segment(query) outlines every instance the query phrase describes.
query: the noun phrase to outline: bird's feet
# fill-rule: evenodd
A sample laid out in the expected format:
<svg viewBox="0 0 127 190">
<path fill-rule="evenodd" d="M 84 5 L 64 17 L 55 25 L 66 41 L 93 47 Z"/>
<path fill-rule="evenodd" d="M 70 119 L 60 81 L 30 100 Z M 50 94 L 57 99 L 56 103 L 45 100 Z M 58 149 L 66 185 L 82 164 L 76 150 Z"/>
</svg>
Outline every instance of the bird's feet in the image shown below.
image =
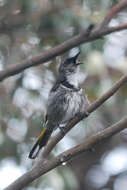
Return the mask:
<svg viewBox="0 0 127 190">
<path fill-rule="evenodd" d="M 86 111 L 84 112 L 79 112 L 76 114 L 77 116 L 82 118 L 82 117 L 86 116 L 84 117 L 88 117 L 90 113 Z"/>
<path fill-rule="evenodd" d="M 84 113 L 86 118 L 87 117 L 88 117 L 90 113 L 86 111 Z"/>
</svg>

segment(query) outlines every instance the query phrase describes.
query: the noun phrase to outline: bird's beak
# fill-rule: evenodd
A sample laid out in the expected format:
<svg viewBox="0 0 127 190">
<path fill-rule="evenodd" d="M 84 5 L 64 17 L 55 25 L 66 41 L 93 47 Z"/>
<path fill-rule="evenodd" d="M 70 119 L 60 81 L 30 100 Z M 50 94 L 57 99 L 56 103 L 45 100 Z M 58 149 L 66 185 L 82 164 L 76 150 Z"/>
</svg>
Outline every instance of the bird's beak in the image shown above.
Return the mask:
<svg viewBox="0 0 127 190">
<path fill-rule="evenodd" d="M 76 65 L 84 64 L 82 62 L 76 62 Z"/>
<path fill-rule="evenodd" d="M 78 61 L 76 63 L 76 61 L 80 53 L 80 51 L 73 57 L 75 63 L 77 64 L 76 65 L 84 64 L 83 63 Z"/>
</svg>

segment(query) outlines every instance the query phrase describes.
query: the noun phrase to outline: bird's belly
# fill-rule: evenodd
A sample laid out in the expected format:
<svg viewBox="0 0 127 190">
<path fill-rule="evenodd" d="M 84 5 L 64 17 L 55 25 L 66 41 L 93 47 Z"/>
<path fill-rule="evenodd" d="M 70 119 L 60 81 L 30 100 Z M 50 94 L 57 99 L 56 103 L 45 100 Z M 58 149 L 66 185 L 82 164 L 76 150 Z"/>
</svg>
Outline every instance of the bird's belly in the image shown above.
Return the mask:
<svg viewBox="0 0 127 190">
<path fill-rule="evenodd" d="M 66 112 L 62 122 L 64 123 L 65 122 L 69 121 L 71 119 L 79 112 L 83 105 L 83 99 L 82 94 L 81 96 L 78 92 L 74 92 L 70 94 L 67 94 L 67 102 L 68 104 Z"/>
</svg>

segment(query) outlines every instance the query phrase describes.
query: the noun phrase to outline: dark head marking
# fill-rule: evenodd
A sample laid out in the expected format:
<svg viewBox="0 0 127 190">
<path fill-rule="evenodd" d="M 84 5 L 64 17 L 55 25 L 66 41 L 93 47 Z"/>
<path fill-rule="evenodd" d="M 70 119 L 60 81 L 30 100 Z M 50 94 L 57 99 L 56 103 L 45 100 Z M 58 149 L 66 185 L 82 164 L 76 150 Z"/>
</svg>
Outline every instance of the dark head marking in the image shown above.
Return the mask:
<svg viewBox="0 0 127 190">
<path fill-rule="evenodd" d="M 78 55 L 79 57 L 80 52 L 78 52 L 75 56 L 68 58 L 62 63 L 61 64 L 59 68 L 59 72 L 62 73 L 72 73 L 76 72 L 76 70 L 77 66 L 81 64 L 81 63 L 77 61 Z"/>
</svg>

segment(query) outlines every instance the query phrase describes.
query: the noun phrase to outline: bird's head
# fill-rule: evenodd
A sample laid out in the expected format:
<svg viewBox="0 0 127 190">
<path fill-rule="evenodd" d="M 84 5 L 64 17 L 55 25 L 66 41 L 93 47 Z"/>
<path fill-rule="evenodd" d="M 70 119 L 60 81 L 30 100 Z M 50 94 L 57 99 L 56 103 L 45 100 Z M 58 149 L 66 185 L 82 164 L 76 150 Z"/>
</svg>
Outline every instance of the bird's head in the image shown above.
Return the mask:
<svg viewBox="0 0 127 190">
<path fill-rule="evenodd" d="M 80 64 L 82 64 L 82 63 L 77 61 L 78 55 L 79 57 L 80 52 L 78 52 L 75 56 L 68 58 L 62 63 L 61 64 L 59 68 L 59 73 L 63 75 L 72 75 L 76 73 Z"/>
<path fill-rule="evenodd" d="M 79 51 L 75 56 L 68 58 L 62 63 L 61 64 L 59 68 L 59 78 L 62 79 L 69 81 L 67 82 L 69 83 L 76 87 L 79 85 L 78 74 L 79 69 L 79 65 L 82 64 L 82 63 L 77 60 L 78 57 L 80 53 Z"/>
</svg>

